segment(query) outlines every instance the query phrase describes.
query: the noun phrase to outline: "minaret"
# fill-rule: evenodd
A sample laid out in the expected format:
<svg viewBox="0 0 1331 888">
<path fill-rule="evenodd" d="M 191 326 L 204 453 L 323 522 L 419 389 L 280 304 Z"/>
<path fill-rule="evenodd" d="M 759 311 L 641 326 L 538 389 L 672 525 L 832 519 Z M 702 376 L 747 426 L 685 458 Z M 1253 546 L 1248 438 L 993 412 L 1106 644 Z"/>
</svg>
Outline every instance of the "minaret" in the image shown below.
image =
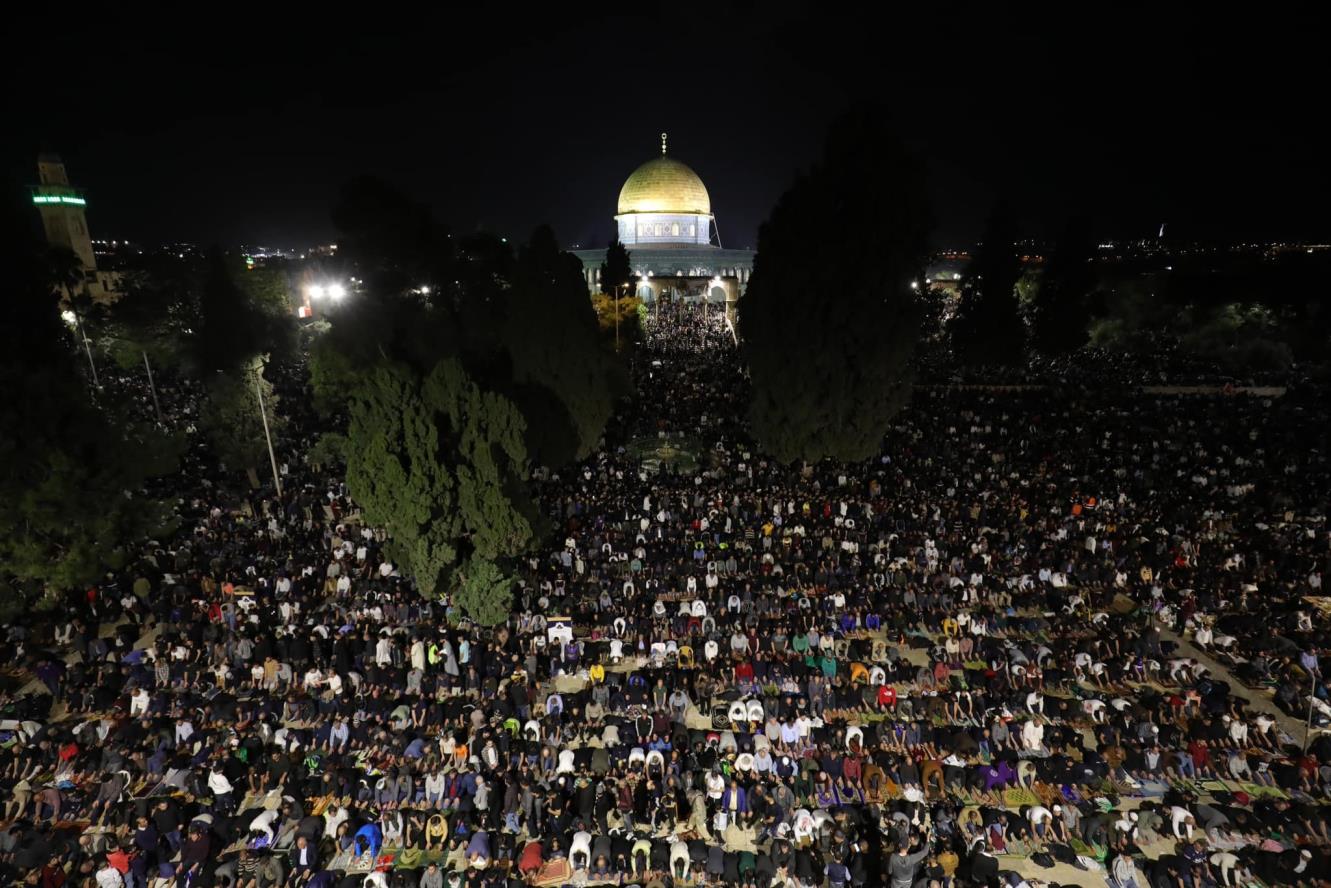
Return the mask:
<svg viewBox="0 0 1331 888">
<path fill-rule="evenodd" d="M 89 280 L 96 280 L 96 262 L 85 216 L 86 201 L 80 190 L 71 186 L 63 162 L 57 154 L 41 154 L 38 159 L 39 184 L 33 189 L 32 200 L 41 215 L 48 243 L 53 247 L 65 247 L 77 255 Z"/>
</svg>

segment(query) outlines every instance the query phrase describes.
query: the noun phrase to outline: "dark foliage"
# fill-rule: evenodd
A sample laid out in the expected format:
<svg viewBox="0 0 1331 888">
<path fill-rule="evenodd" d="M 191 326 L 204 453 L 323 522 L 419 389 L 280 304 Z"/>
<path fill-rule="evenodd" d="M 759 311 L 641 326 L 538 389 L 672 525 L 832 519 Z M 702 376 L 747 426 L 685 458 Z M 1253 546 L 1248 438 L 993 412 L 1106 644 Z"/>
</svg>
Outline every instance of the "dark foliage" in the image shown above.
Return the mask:
<svg viewBox="0 0 1331 888">
<path fill-rule="evenodd" d="M 1009 209 L 1001 203 L 990 216 L 983 239 L 963 274 L 957 311 L 951 322 L 950 333 L 955 356 L 962 363 L 971 366 L 1018 366 L 1024 358 L 1026 332 L 1019 311 L 1016 284 L 1022 273 L 1022 264 L 1015 245 L 1017 239 L 1014 220 Z"/>
<path fill-rule="evenodd" d="M 919 167 L 876 113 L 859 113 L 840 120 L 830 132 L 822 159 L 783 195 L 761 230 L 755 266 L 740 313 L 740 334 L 754 389 L 750 415 L 754 436 L 778 460 L 863 459 L 877 452 L 890 420 L 908 399 L 909 363 L 918 337 L 919 319 L 911 283 L 923 277 L 929 220 Z"/>
</svg>

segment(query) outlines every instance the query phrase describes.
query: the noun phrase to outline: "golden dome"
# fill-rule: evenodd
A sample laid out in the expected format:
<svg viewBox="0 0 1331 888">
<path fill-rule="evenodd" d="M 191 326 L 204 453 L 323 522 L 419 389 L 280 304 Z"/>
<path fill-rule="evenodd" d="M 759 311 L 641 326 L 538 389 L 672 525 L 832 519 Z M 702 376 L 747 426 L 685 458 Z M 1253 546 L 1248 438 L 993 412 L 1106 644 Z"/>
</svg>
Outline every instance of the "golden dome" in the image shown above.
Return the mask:
<svg viewBox="0 0 1331 888">
<path fill-rule="evenodd" d="M 623 185 L 618 201 L 618 213 L 673 213 L 710 215 L 710 199 L 703 182 L 690 167 L 668 156 L 662 155 L 643 164 L 632 173 Z"/>
</svg>

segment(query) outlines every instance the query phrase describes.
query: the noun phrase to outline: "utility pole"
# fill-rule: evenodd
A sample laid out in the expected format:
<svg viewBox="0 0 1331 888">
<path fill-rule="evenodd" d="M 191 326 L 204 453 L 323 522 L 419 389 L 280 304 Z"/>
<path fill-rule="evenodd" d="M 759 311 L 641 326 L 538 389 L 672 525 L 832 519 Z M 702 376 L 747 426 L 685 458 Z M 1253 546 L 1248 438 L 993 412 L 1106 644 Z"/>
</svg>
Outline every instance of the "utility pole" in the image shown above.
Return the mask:
<svg viewBox="0 0 1331 888">
<path fill-rule="evenodd" d="M 159 425 L 163 424 L 162 414 L 153 376 L 146 349 L 142 352 L 155 410 L 157 421 Z"/>
<path fill-rule="evenodd" d="M 255 377 L 256 388 L 267 445 L 278 499 L 281 500 L 283 495 L 278 469 L 276 461 L 263 397 L 261 373 L 256 370 Z"/>
<path fill-rule="evenodd" d="M 93 384 L 95 388 L 100 388 L 99 378 L 90 346 L 90 341 L 85 334 L 80 314 L 76 309 L 72 311 L 75 318 L 77 334 L 84 345 L 91 371 Z"/>
</svg>

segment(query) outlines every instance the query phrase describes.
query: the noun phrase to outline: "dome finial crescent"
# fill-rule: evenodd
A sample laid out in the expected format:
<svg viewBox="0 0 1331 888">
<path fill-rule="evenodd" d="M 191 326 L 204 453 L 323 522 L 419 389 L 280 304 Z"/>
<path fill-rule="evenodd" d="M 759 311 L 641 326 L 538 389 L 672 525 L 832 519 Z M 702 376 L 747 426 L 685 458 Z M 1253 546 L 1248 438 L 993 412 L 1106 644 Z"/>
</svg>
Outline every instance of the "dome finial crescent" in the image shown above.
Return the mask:
<svg viewBox="0 0 1331 888">
<path fill-rule="evenodd" d="M 661 148 L 663 157 L 666 153 L 667 149 L 667 133 L 662 131 L 661 136 Z"/>
</svg>

